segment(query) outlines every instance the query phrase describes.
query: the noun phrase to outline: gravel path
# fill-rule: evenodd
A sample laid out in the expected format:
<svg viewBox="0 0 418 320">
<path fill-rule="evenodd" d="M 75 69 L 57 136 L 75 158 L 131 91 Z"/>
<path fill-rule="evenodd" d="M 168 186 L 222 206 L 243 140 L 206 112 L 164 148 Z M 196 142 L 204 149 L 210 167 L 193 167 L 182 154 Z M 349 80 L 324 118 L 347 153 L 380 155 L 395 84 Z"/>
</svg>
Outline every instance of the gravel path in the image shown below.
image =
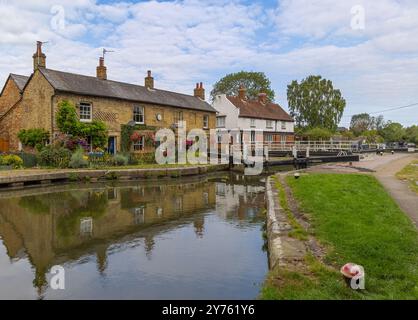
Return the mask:
<svg viewBox="0 0 418 320">
<path fill-rule="evenodd" d="M 377 178 L 396 201 L 404 212 L 407 213 L 417 227 L 418 227 L 418 195 L 410 189 L 407 182 L 399 180 L 395 175 L 412 161 L 418 159 L 418 155 L 411 155 L 402 157 L 398 157 L 388 162 L 384 162 L 376 166 L 376 173 L 374 174 Z"/>
</svg>

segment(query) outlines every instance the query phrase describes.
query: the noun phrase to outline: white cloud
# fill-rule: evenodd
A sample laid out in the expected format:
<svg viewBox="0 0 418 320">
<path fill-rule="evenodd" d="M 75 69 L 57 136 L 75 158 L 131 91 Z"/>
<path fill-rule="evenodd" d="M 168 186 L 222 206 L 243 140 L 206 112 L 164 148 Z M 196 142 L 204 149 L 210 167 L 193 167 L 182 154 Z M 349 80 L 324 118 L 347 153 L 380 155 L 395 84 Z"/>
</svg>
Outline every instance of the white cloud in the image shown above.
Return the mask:
<svg viewBox="0 0 418 320">
<path fill-rule="evenodd" d="M 204 81 L 209 92 L 210 85 L 227 73 L 242 70 L 257 70 L 266 72 L 272 80 L 281 104 L 286 105 L 286 86 L 292 79 L 301 79 L 310 74 L 320 74 L 333 80 L 335 85 L 341 89 L 348 102 L 347 114 L 383 109 L 387 106 L 400 105 L 418 101 L 418 37 L 418 2 L 411 0 L 349 0 L 343 1 L 321 0 L 280 0 L 275 9 L 266 9 L 263 4 L 237 1 L 216 1 L 180 0 L 172 2 L 150 1 L 136 3 L 124 2 L 100 4 L 93 0 L 0 1 L 0 16 L 11 18 L 0 20 L 0 54 L 0 80 L 4 81 L 9 72 L 30 74 L 32 66 L 31 58 L 36 40 L 50 41 L 45 47 L 48 67 L 93 75 L 102 47 L 115 50 L 106 57 L 109 77 L 116 80 L 138 83 L 142 83 L 147 69 L 152 69 L 156 78 L 156 85 L 161 88 L 191 93 L 195 82 Z M 350 9 L 357 4 L 364 5 L 366 16 L 365 30 L 352 30 Z M 58 5 L 65 9 L 65 30 L 54 30 L 51 26 L 51 8 Z M 407 122 L 412 115 L 418 118 L 418 111 L 411 110 L 408 116 L 392 113 L 387 116 Z"/>
</svg>

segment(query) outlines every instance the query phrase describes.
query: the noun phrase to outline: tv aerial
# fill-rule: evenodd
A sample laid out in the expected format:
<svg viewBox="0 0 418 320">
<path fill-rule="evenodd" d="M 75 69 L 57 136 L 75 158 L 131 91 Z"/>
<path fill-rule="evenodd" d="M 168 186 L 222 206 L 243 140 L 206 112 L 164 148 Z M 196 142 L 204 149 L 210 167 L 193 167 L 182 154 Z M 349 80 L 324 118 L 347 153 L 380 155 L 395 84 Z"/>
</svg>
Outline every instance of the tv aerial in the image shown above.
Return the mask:
<svg viewBox="0 0 418 320">
<path fill-rule="evenodd" d="M 103 47 L 102 54 L 103 52 L 102 56 L 104 60 L 104 58 L 106 53 L 116 52 L 112 50 L 108 50 L 104 48 Z"/>
</svg>

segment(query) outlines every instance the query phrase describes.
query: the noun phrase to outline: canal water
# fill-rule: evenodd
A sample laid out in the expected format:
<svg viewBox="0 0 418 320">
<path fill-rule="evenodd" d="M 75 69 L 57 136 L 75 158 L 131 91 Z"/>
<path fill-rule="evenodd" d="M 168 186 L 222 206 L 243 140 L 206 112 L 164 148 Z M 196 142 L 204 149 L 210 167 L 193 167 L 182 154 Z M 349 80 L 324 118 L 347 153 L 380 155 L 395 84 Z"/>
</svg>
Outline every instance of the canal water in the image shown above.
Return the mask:
<svg viewBox="0 0 418 320">
<path fill-rule="evenodd" d="M 211 177 L 197 177 L 190 180 L 171 180 L 156 182 L 140 182 L 53 186 L 42 188 L 0 192 L 0 299 L 256 299 L 268 269 L 267 255 L 263 248 L 262 228 L 264 221 L 264 184 L 262 178 L 257 177 L 252 181 L 242 176 L 227 173 Z M 50 287 L 52 266 L 62 266 L 65 273 L 65 290 L 55 290 Z"/>
</svg>

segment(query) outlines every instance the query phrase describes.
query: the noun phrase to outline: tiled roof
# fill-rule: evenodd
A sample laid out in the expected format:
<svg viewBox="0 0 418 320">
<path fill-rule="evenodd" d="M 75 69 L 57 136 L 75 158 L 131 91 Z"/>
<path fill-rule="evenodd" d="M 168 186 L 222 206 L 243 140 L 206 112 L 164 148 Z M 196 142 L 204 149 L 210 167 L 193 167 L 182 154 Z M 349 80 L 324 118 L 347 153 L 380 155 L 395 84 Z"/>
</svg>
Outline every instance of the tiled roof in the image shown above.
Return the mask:
<svg viewBox="0 0 418 320">
<path fill-rule="evenodd" d="M 49 69 L 41 68 L 39 69 L 53 87 L 59 91 L 85 95 L 126 100 L 171 106 L 208 112 L 217 112 L 211 105 L 197 97 L 163 90 L 155 89 L 150 90 L 143 86 L 107 80 L 101 80 L 95 77 L 88 76 L 64 72 Z"/>
<path fill-rule="evenodd" d="M 228 98 L 230 102 L 236 106 L 240 111 L 239 117 L 244 117 L 274 120 L 293 121 L 289 114 L 284 110 L 277 104 L 268 101 L 265 105 L 257 100 L 243 100 L 238 97 L 228 97 Z"/>
<path fill-rule="evenodd" d="M 22 91 L 26 84 L 29 79 L 29 77 L 21 75 L 14 74 L 10 74 L 10 76 L 14 81 L 18 87 L 20 91 Z"/>
</svg>

